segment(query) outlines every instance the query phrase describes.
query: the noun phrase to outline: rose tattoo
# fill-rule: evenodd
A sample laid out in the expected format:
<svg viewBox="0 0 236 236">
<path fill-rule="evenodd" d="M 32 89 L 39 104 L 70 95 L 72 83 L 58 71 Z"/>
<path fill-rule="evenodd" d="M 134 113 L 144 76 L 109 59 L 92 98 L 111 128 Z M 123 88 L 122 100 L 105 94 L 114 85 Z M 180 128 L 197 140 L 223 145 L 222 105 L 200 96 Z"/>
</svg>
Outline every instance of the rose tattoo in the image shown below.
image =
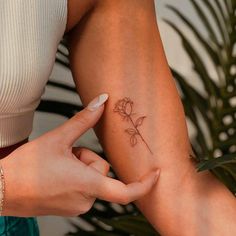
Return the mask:
<svg viewBox="0 0 236 236">
<path fill-rule="evenodd" d="M 137 113 L 133 113 L 133 102 L 130 98 L 126 97 L 125 98 L 118 100 L 116 104 L 115 103 L 115 107 L 112 111 L 117 112 L 124 118 L 122 119 L 129 122 L 130 121 L 132 125 L 132 127 L 125 129 L 125 132 L 129 134 L 130 136 L 130 143 L 133 148 L 137 143 L 138 141 L 137 137 L 140 137 L 150 152 L 152 154 L 153 154 L 150 148 L 144 139 L 139 130 L 138 127 L 141 126 L 146 116 L 142 116 L 140 117 L 135 121 L 133 120 L 131 116 Z"/>
</svg>

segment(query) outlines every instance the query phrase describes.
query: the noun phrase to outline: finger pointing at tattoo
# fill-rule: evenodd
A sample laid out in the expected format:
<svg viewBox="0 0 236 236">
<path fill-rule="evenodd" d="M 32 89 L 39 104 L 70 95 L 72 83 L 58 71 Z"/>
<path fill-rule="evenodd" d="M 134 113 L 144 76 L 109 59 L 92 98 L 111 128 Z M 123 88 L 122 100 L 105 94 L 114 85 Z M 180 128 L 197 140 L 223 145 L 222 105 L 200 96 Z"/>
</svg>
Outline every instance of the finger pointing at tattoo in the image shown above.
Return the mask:
<svg viewBox="0 0 236 236">
<path fill-rule="evenodd" d="M 108 94 L 104 93 L 95 98 L 81 111 L 65 122 L 54 130 L 57 134 L 57 136 L 59 131 L 63 140 L 61 140 L 62 144 L 64 144 L 68 147 L 71 147 L 76 140 L 84 133 L 90 128 L 92 128 L 97 122 L 101 116 L 103 112 L 104 108 L 104 103 L 108 98 Z"/>
<path fill-rule="evenodd" d="M 89 182 L 87 186 L 89 186 L 86 191 L 88 195 L 104 200 L 115 203 L 123 204 L 127 204 L 138 199 L 148 193 L 156 182 L 159 176 L 160 169 L 156 169 L 158 170 L 153 171 L 142 177 L 139 181 L 126 184 L 118 180 L 108 177 L 102 175 L 97 172 L 92 173 L 87 176 L 90 176 Z"/>
</svg>

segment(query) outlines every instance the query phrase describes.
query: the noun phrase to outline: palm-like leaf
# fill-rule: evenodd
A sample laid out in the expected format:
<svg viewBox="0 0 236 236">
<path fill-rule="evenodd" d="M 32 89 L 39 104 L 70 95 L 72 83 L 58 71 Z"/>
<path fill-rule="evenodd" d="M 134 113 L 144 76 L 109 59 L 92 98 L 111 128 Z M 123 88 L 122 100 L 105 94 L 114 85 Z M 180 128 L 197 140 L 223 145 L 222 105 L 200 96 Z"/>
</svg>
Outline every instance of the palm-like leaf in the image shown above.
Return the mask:
<svg viewBox="0 0 236 236">
<path fill-rule="evenodd" d="M 175 7 L 170 5 L 166 5 L 188 28 L 196 38 L 199 44 L 198 46 L 202 47 L 210 60 L 217 75 L 217 80 L 212 78 L 208 72 L 206 62 L 195 48 L 193 44 L 175 23 L 165 18 L 165 22 L 174 29 L 181 39 L 184 48 L 192 62 L 193 68 L 198 75 L 199 79 L 204 86 L 204 93 L 199 93 L 191 84 L 190 78 L 187 78 L 172 68 L 173 75 L 178 83 L 183 95 L 182 98 L 186 114 L 192 122 L 197 131 L 196 135 L 192 141 L 194 147 L 197 153 L 198 165 L 198 171 L 209 170 L 215 174 L 235 195 L 236 191 L 236 107 L 232 101 L 236 98 L 236 75 L 235 66 L 236 58 L 235 54 L 236 40 L 236 0 L 230 0 L 214 1 L 206 0 L 189 0 L 206 31 L 209 36 L 204 36 L 185 14 Z M 210 140 L 207 137 L 205 127 L 207 127 Z M 211 23 L 210 18 L 214 20 L 214 25 Z M 204 127 L 200 124 L 202 122 L 206 123 Z"/>
</svg>

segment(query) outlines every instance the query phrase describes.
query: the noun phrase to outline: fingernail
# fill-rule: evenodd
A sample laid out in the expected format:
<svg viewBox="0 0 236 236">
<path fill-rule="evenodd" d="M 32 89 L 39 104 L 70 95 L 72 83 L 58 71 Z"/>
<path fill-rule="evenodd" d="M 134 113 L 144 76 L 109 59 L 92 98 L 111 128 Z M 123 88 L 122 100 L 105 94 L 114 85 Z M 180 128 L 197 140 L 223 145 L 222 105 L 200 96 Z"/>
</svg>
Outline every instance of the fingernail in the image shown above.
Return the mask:
<svg viewBox="0 0 236 236">
<path fill-rule="evenodd" d="M 96 97 L 91 101 L 90 102 L 87 106 L 86 108 L 91 111 L 94 111 L 98 109 L 108 98 L 108 94 L 104 93 Z"/>
</svg>

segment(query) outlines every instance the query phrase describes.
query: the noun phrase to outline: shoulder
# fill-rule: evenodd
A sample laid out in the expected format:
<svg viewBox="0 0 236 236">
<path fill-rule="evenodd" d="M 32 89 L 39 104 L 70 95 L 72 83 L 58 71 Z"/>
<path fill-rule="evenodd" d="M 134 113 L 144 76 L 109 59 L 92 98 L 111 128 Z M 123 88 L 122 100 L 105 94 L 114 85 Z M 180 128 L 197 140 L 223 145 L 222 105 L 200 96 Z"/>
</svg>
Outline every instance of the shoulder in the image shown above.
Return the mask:
<svg viewBox="0 0 236 236">
<path fill-rule="evenodd" d="M 75 0 L 67 0 L 67 21 L 65 33 L 67 33 L 78 23 L 85 13 L 89 11 L 94 6 L 97 1 L 98 0 L 85 0 L 81 1 Z"/>
</svg>

